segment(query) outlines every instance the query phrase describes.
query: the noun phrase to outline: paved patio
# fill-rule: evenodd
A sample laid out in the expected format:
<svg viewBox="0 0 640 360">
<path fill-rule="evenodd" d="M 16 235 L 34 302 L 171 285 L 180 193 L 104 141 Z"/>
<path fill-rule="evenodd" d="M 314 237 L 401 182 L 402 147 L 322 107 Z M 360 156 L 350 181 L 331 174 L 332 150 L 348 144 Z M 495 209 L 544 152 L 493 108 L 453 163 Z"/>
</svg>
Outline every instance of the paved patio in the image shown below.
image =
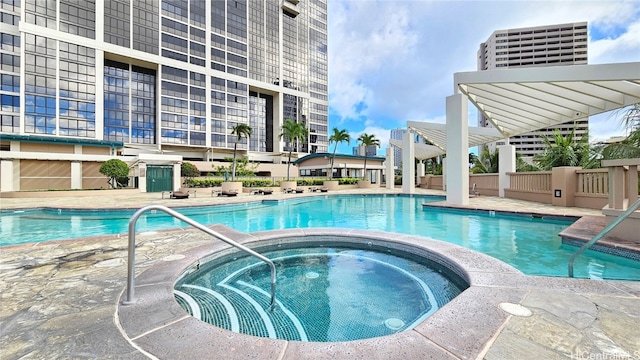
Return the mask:
<svg viewBox="0 0 640 360">
<path fill-rule="evenodd" d="M 640 282 L 606 281 L 528 276 L 499 271 L 476 274 L 476 288 L 448 304 L 416 329 L 404 333 L 402 339 L 395 336 L 345 343 L 302 343 L 279 341 L 275 353 L 269 340 L 250 337 L 242 341 L 191 345 L 209 349 L 209 358 L 240 359 L 248 358 L 381 359 L 433 358 L 470 359 L 640 359 L 640 337 L 637 330 L 640 317 Z M 126 266 L 127 244 L 126 236 L 103 236 L 92 238 L 0 247 L 0 359 L 48 359 L 89 358 L 130 359 L 192 357 L 172 354 L 170 350 L 189 340 L 185 333 L 165 338 L 154 347 L 132 335 L 117 311 L 120 298 L 126 285 Z M 108 196 L 1 199 L 1 209 L 40 207 L 138 208 L 152 203 L 175 207 L 251 201 L 265 198 L 280 199 L 314 194 L 241 195 L 234 198 L 211 197 L 207 192 L 185 199 L 161 199 L 159 194 L 136 194 L 114 195 L 104 192 Z M 139 275 L 149 268 L 169 265 L 183 254 L 210 243 L 211 239 L 193 230 L 178 229 L 138 235 L 136 270 Z M 471 206 L 482 209 L 531 211 L 561 215 L 600 215 L 598 210 L 554 207 L 533 203 L 486 197 L 471 198 Z M 512 315 L 497 306 L 504 302 L 519 304 L 533 312 L 531 316 Z M 368 189 L 333 192 L 328 194 L 395 192 L 400 190 Z M 229 335 L 207 326 L 200 326 L 197 331 Z M 417 193 L 438 195 L 442 192 L 417 189 Z M 150 321 L 162 321 L 150 314 Z M 471 258 L 467 260 L 471 267 L 475 263 Z M 460 329 L 459 323 L 471 324 Z"/>
</svg>

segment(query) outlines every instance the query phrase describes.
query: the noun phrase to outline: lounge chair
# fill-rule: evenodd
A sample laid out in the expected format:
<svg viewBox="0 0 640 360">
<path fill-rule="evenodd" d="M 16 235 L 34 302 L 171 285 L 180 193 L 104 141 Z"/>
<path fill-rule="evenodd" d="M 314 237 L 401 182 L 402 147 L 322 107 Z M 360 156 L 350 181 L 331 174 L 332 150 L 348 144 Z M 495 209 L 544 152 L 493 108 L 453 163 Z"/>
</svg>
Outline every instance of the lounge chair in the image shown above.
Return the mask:
<svg viewBox="0 0 640 360">
<path fill-rule="evenodd" d="M 170 193 L 170 198 L 175 199 L 184 199 L 189 198 L 189 194 L 187 191 L 186 193 L 181 191 L 174 191 Z"/>
<path fill-rule="evenodd" d="M 304 189 L 302 188 L 296 188 L 295 191 L 295 193 L 303 193 L 304 191 Z"/>
<path fill-rule="evenodd" d="M 226 197 L 237 196 L 238 194 L 239 193 L 235 190 L 224 190 L 219 193 L 218 192 L 218 196 L 228 196 Z"/>
<path fill-rule="evenodd" d="M 328 192 L 328 187 L 323 187 L 319 188 L 319 191 L 322 192 Z"/>
<path fill-rule="evenodd" d="M 284 191 L 284 193 L 292 193 L 296 191 L 292 188 L 285 188 Z"/>
<path fill-rule="evenodd" d="M 273 193 L 273 189 L 261 189 L 260 192 L 261 194 L 266 195 L 271 195 Z"/>
</svg>

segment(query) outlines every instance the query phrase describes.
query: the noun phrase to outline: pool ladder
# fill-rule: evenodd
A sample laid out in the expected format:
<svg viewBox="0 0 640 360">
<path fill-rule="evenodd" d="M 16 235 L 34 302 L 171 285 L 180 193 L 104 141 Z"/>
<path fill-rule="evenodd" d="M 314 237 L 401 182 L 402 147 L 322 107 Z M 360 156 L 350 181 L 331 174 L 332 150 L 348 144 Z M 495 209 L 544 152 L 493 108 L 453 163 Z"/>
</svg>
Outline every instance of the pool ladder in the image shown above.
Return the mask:
<svg viewBox="0 0 640 360">
<path fill-rule="evenodd" d="M 160 210 L 208 234 L 213 236 L 226 243 L 255 257 L 261 260 L 269 265 L 271 274 L 271 284 L 270 293 L 271 297 L 270 304 L 270 308 L 272 311 L 275 305 L 276 277 L 276 269 L 274 263 L 269 259 L 262 255 L 207 227 L 165 206 L 159 205 L 150 205 L 137 210 L 130 219 L 128 227 L 128 266 L 127 289 L 127 296 L 123 304 L 132 304 L 136 302 L 134 294 L 135 284 L 135 247 L 136 243 L 135 238 L 136 235 L 135 230 L 136 223 L 139 217 L 144 213 L 151 210 Z"/>
<path fill-rule="evenodd" d="M 640 199 L 634 202 L 626 211 L 621 214 L 612 222 L 579 249 L 570 257 L 568 265 L 568 269 L 569 277 L 574 277 L 574 264 L 575 258 L 581 254 L 599 240 L 603 237 L 640 207 Z"/>
</svg>

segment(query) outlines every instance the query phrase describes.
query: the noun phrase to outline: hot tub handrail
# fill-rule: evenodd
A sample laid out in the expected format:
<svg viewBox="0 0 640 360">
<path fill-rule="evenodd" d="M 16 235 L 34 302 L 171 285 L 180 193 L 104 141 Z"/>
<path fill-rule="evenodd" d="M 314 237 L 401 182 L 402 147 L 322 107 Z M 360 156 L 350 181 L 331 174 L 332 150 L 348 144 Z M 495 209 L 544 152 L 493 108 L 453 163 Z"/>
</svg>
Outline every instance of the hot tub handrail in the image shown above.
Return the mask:
<svg viewBox="0 0 640 360">
<path fill-rule="evenodd" d="M 135 247 L 136 243 L 135 238 L 135 226 L 138 219 L 143 213 L 152 210 L 160 210 L 208 234 L 213 236 L 226 243 L 251 255 L 261 260 L 269 265 L 271 273 L 271 294 L 270 309 L 274 309 L 275 303 L 276 279 L 276 270 L 275 265 L 271 260 L 260 254 L 215 231 L 210 229 L 199 223 L 165 206 L 159 205 L 148 205 L 136 211 L 130 219 L 128 227 L 128 266 L 127 289 L 127 296 L 123 304 L 131 304 L 135 303 L 134 291 L 135 285 Z"/>
</svg>

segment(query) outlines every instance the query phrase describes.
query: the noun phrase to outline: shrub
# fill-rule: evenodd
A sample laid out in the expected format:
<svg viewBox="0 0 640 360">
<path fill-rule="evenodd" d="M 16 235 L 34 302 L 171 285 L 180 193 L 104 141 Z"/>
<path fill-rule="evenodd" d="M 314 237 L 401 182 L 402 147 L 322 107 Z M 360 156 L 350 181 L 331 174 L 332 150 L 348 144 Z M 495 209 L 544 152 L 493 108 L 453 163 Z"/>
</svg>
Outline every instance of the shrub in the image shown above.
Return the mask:
<svg viewBox="0 0 640 360">
<path fill-rule="evenodd" d="M 102 164 L 99 169 L 99 172 L 109 178 L 109 182 L 112 188 L 117 188 L 121 186 L 125 180 L 128 184 L 129 166 L 123 161 L 119 159 L 110 159 Z"/>
</svg>

